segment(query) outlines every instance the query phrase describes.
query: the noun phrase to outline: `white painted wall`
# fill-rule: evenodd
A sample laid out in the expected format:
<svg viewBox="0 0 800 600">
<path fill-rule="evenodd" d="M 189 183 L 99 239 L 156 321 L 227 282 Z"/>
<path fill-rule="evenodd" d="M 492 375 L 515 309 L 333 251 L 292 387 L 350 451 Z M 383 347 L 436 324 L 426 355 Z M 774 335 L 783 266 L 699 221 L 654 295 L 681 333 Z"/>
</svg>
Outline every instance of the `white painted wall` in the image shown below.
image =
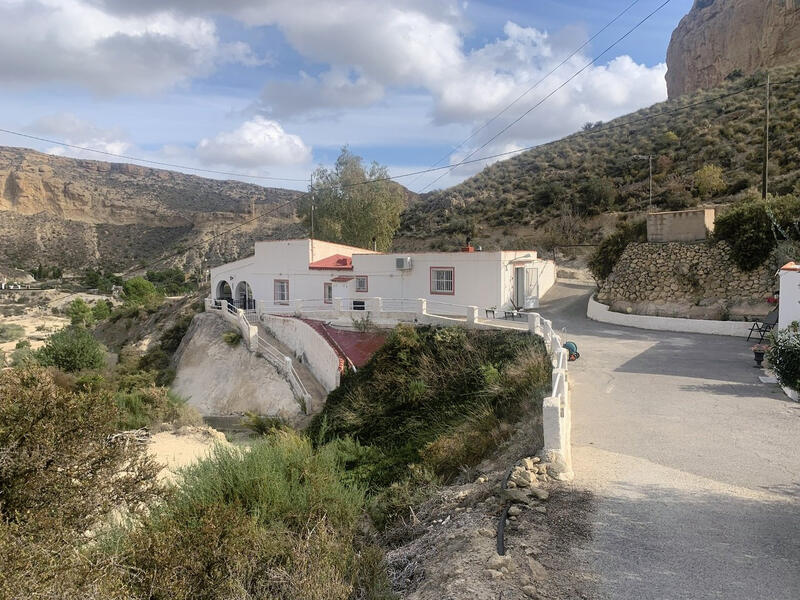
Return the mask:
<svg viewBox="0 0 800 600">
<path fill-rule="evenodd" d="M 323 302 L 323 284 L 340 275 L 350 276 L 365 275 L 369 278 L 367 292 L 356 292 L 354 282 L 334 285 L 334 297 L 425 298 L 432 302 L 510 309 L 514 290 L 513 278 L 515 266 L 533 266 L 539 271 L 539 296 L 543 295 L 555 282 L 555 268 L 552 262 L 538 259 L 535 251 L 473 252 L 382 254 L 347 246 L 313 240 L 287 240 L 255 243 L 255 256 L 211 269 L 212 297 L 217 298 L 218 283 L 223 280 L 229 283 L 234 294 L 240 281 L 250 283 L 255 299 L 272 303 L 274 298 L 274 281 L 279 278 L 289 280 L 289 298 Z M 453 267 L 455 283 L 453 294 L 431 294 L 431 267 Z M 353 270 L 310 270 L 308 264 L 334 254 L 352 255 Z M 411 256 L 412 268 L 406 271 L 397 269 L 395 263 L 396 257 Z"/>
<path fill-rule="evenodd" d="M 779 327 L 786 328 L 794 321 L 800 321 L 800 271 L 796 270 L 780 270 L 780 276 Z"/>
<path fill-rule="evenodd" d="M 262 314 L 258 317 L 268 331 L 277 339 L 292 350 L 296 356 L 304 355 L 304 362 L 320 384 L 329 392 L 337 388 L 340 380 L 339 357 L 326 340 L 310 326 L 299 319 L 266 314 Z"/>
<path fill-rule="evenodd" d="M 692 319 L 626 314 L 611 311 L 609 307 L 590 298 L 587 308 L 587 317 L 596 321 L 643 329 L 679 332 L 746 337 L 750 331 L 753 323 L 740 321 L 723 321 Z"/>
</svg>

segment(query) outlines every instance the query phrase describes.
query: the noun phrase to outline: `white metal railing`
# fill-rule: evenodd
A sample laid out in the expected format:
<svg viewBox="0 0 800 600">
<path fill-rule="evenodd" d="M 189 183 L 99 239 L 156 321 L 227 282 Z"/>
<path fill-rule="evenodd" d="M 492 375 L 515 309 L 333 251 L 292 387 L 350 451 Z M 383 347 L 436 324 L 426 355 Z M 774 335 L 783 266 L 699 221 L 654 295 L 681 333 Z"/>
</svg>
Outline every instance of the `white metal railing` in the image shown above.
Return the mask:
<svg viewBox="0 0 800 600">
<path fill-rule="evenodd" d="M 304 410 L 307 410 L 308 402 L 311 397 L 306 387 L 301 380 L 293 364 L 292 358 L 282 353 L 273 345 L 268 342 L 261 336 L 255 333 L 255 347 L 252 347 L 251 327 L 255 327 L 248 321 L 248 314 L 255 317 L 257 310 L 244 311 L 228 303 L 217 302 L 206 299 L 206 310 L 223 312 L 223 308 L 236 322 L 243 336 L 247 341 L 248 349 L 254 352 L 258 352 L 281 373 L 285 376 L 294 395 L 303 400 Z"/>
</svg>

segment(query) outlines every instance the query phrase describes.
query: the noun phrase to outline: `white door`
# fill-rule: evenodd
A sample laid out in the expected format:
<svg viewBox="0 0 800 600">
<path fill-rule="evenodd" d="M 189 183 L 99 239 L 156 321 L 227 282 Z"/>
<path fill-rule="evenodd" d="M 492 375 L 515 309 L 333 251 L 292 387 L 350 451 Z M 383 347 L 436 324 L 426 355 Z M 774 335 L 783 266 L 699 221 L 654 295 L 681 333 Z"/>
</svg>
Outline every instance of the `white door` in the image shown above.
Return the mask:
<svg viewBox="0 0 800 600">
<path fill-rule="evenodd" d="M 519 308 L 523 308 L 525 304 L 526 289 L 526 271 L 525 267 L 515 267 L 514 286 L 514 305 Z"/>
</svg>

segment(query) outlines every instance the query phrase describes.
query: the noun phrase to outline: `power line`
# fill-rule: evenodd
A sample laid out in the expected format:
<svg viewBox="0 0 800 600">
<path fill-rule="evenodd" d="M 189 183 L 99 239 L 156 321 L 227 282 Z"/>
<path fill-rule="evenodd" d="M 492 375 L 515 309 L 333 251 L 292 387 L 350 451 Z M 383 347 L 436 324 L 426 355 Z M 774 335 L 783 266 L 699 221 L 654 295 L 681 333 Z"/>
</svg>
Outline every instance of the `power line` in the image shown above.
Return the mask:
<svg viewBox="0 0 800 600">
<path fill-rule="evenodd" d="M 486 121 L 466 138 L 437 160 L 430 166 L 436 166 L 441 162 L 449 157 L 451 152 L 457 150 L 472 139 L 480 132 L 511 108 L 524 97 L 536 88 L 598 37 L 642 0 L 635 0 L 620 12 L 609 22 L 555 67 L 496 114 Z"/>
<path fill-rule="evenodd" d="M 533 106 L 523 113 L 517 118 L 504 127 L 480 146 L 467 155 L 467 159 L 487 146 L 537 108 L 563 88 L 587 69 L 594 64 L 603 56 L 620 43 L 663 8 L 673 0 L 664 0 L 661 4 L 599 54 L 592 59 L 560 85 L 553 90 Z M 424 187 L 421 191 L 422 193 L 444 177 L 448 173 L 443 173 Z M 453 168 L 459 165 L 453 165 Z"/>
<path fill-rule="evenodd" d="M 263 180 L 298 182 L 306 182 L 308 179 L 301 179 L 255 175 L 251 175 L 242 173 L 209 169 L 159 161 L 126 155 L 68 143 L 62 141 L 50 139 L 1 128 L 0 132 L 70 148 L 112 157 L 167 167 L 230 176 Z"/>
<path fill-rule="evenodd" d="M 638 123 L 677 113 L 739 95 L 751 90 L 762 87 L 761 82 L 744 88 L 673 109 L 627 121 L 591 130 L 578 132 L 571 137 L 597 134 L 624 127 L 629 127 Z M 162 257 L 145 264 L 141 268 L 146 269 L 162 262 L 182 255 L 193 249 L 208 243 L 278 211 L 310 195 L 315 190 L 311 189 L 307 192 L 300 193 L 297 197 L 262 212 L 258 215 L 228 229 L 171 254 Z M 554 143 L 538 145 L 464 161 L 456 165 L 449 165 L 442 167 L 433 167 L 419 171 L 361 182 L 347 184 L 341 187 L 349 187 L 393 180 L 399 178 L 451 168 L 455 166 L 477 162 L 493 158 L 499 158 L 516 154 Z M 771 83 L 773 87 L 797 82 L 797 78 Z M 83 292 L 74 292 L 51 302 L 62 301 Z"/>
<path fill-rule="evenodd" d="M 487 155 L 472 159 L 466 159 L 453 164 L 425 169 L 387 177 L 374 179 L 367 182 L 360 182 L 343 186 L 344 187 L 399 179 L 416 175 L 435 172 L 454 168 L 459 166 L 476 163 L 495 158 L 503 158 L 538 148 L 544 147 L 571 137 L 586 135 L 592 135 L 624 127 L 628 127 L 641 122 L 668 115 L 675 114 L 699 106 L 712 103 L 730 97 L 738 95 L 756 88 L 762 88 L 764 84 L 758 83 L 736 91 L 724 94 L 673 109 L 635 119 L 601 127 L 586 131 L 580 131 L 564 138 L 543 144 L 537 144 L 499 153 Z M 796 83 L 797 78 L 771 84 L 772 86 Z M 624 119 L 624 116 L 617 119 Z"/>
</svg>

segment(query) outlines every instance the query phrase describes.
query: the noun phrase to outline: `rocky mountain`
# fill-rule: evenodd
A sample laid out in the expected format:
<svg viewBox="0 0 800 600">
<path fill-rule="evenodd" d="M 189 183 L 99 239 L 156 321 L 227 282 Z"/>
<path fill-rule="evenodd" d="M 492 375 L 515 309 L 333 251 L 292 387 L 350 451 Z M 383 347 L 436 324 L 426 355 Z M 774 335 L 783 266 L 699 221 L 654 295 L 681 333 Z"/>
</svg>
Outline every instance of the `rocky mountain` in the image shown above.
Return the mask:
<svg viewBox="0 0 800 600">
<path fill-rule="evenodd" d="M 406 210 L 395 246 L 401 250 L 456 249 L 468 238 L 485 249 L 512 248 L 540 248 L 596 242 L 616 219 L 636 217 L 649 209 L 649 156 L 653 156 L 653 209 L 677 210 L 705 203 L 726 203 L 759 190 L 763 158 L 764 74 L 732 78 L 713 90 L 702 90 L 637 111 L 604 124 L 586 126 L 583 131 L 494 163 L 456 186 L 427 194 Z M 772 120 L 770 154 L 770 191 L 775 194 L 800 194 L 800 66 L 775 68 L 772 92 Z M 704 191 L 698 182 L 704 171 L 719 172 L 720 179 L 711 192 Z"/>
<path fill-rule="evenodd" d="M 717 86 L 730 75 L 738 73 L 749 75 L 760 69 L 768 68 L 800 62 L 800 0 L 695 0 L 692 10 L 683 18 L 673 34 L 667 53 L 668 71 L 666 77 L 669 97 L 674 98 L 693 91 Z"/>
<path fill-rule="evenodd" d="M 179 264 L 189 269 L 197 268 L 204 259 L 212 264 L 234 259 L 252 252 L 253 239 L 302 235 L 292 205 L 278 210 L 274 214 L 245 225 L 232 234 L 212 240 L 211 236 L 247 221 L 253 216 L 299 196 L 299 192 L 232 181 L 215 180 L 176 172 L 133 165 L 57 157 L 22 148 L 0 147 L 0 265 L 30 269 L 38 264 L 57 265 L 67 270 L 94 265 L 120 270 L 132 268 L 181 248 L 200 243 L 199 248 L 163 264 Z"/>
</svg>

